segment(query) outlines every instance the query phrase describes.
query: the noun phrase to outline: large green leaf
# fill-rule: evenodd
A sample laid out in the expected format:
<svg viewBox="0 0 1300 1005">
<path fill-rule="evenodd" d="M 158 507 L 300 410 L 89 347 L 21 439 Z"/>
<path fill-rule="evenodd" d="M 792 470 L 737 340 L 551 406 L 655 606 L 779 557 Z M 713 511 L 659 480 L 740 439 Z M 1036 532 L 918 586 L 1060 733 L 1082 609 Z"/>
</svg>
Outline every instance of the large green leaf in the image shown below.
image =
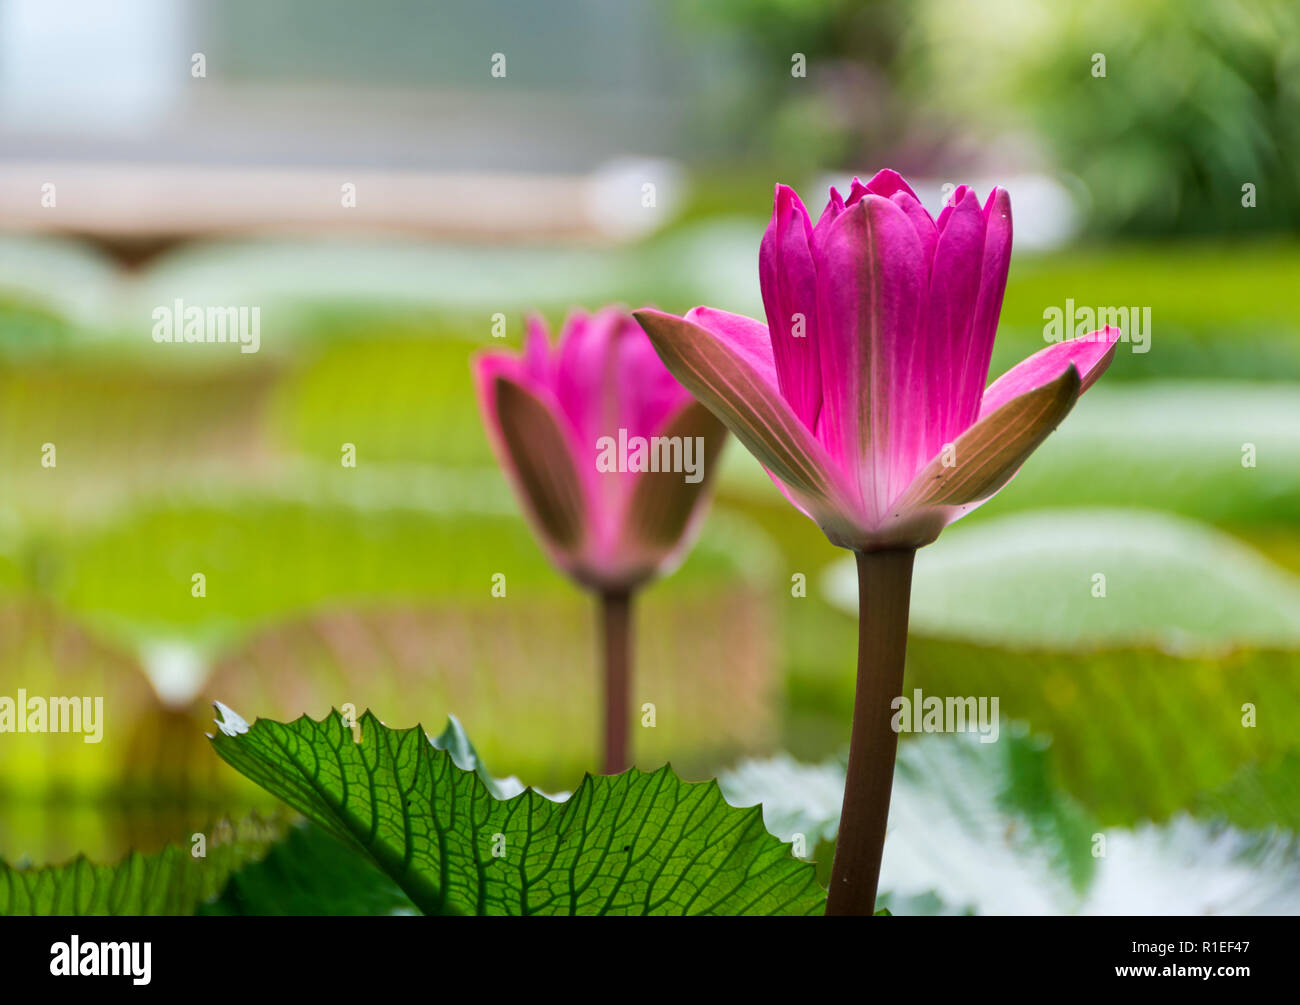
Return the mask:
<svg viewBox="0 0 1300 1005">
<path fill-rule="evenodd" d="M 200 913 L 207 915 L 352 915 L 363 916 L 419 913 L 401 889 L 374 864 L 312 823 L 303 821 L 278 842 L 264 859 L 235 872 L 220 899 L 201 908 Z M 499 779 L 489 774 L 459 720 L 451 715 L 443 732 L 431 741 L 436 748 L 446 751 L 460 769 L 474 772 L 493 796 L 502 799 L 521 793 L 525 786 L 514 777 Z"/>
<path fill-rule="evenodd" d="M 765 831 L 759 810 L 741 811 L 727 805 L 716 783 L 685 783 L 667 766 L 651 773 L 632 769 L 617 776 L 587 776 L 568 800 L 552 800 L 530 789 L 504 800 L 495 797 L 477 773 L 459 767 L 450 753 L 435 747 L 420 727 L 392 730 L 367 712 L 357 720 L 359 738 L 337 713 L 318 721 L 305 716 L 287 724 L 261 719 L 251 726 L 225 706 L 218 705 L 220 733 L 213 741 L 217 754 L 340 840 L 369 857 L 425 914 L 762 914 L 819 914 L 824 908 L 824 893 L 810 864 L 793 859 L 788 848 Z"/>
<path fill-rule="evenodd" d="M 0 916 L 187 915 L 220 893 L 233 873 L 245 864 L 259 860 L 285 831 L 282 820 L 263 820 L 253 817 L 234 825 L 224 821 L 205 836 L 204 855 L 195 855 L 196 845 L 171 845 L 151 854 L 132 853 L 115 865 L 94 864 L 82 855 L 68 864 L 35 868 L 10 865 L 0 859 Z"/>
</svg>

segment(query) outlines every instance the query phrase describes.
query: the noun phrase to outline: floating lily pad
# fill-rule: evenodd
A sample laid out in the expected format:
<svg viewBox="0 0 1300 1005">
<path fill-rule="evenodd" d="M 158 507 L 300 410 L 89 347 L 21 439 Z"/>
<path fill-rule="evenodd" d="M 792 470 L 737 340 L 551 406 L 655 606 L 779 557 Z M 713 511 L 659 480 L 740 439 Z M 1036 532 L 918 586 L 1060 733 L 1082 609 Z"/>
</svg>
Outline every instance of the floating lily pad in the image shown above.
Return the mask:
<svg viewBox="0 0 1300 1005">
<path fill-rule="evenodd" d="M 983 525 L 949 528 L 936 544 L 918 553 L 913 585 L 911 628 L 917 634 L 972 640 L 991 645 L 1073 649 L 1080 646 L 1156 645 L 1177 652 L 1217 651 L 1239 646 L 1300 647 L 1300 579 L 1230 536 L 1195 522 L 1149 510 L 1044 510 L 1006 517 Z M 851 558 L 836 564 L 827 574 L 826 590 L 833 603 L 857 614 L 856 575 Z"/>
</svg>

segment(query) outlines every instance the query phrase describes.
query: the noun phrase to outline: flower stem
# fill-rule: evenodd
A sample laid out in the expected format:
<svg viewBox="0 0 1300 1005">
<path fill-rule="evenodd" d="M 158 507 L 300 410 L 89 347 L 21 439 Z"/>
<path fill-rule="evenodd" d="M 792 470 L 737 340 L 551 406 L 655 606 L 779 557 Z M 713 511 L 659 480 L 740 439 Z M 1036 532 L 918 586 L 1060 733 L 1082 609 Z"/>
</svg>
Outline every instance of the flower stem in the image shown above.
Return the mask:
<svg viewBox="0 0 1300 1005">
<path fill-rule="evenodd" d="M 856 552 L 859 587 L 859 658 L 848 769 L 826 911 L 826 915 L 870 915 L 874 913 L 898 738 L 891 726 L 892 700 L 901 694 L 902 688 L 914 550 Z"/>
<path fill-rule="evenodd" d="M 601 608 L 605 706 L 604 713 L 604 774 L 616 774 L 629 768 L 628 731 L 630 712 L 631 642 L 631 598 L 629 592 L 604 592 L 599 599 Z"/>
</svg>

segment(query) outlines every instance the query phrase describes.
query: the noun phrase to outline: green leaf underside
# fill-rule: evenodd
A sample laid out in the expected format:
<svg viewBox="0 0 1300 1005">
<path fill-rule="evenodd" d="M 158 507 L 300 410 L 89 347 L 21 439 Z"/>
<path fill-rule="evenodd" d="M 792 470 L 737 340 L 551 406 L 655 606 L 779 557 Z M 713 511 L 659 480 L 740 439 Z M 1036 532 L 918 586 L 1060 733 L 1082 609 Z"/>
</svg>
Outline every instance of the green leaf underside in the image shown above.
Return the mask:
<svg viewBox="0 0 1300 1005">
<path fill-rule="evenodd" d="M 487 770 L 458 718 L 449 714 L 447 725 L 439 736 L 429 739 L 434 747 L 449 754 L 456 765 L 463 770 L 474 772 L 493 796 L 499 799 L 505 799 L 521 791 L 523 786 L 512 778 L 507 780 L 497 779 Z"/>
<path fill-rule="evenodd" d="M 359 719 L 360 743 L 337 713 L 318 721 L 305 716 L 287 724 L 260 719 L 250 727 L 228 709 L 218 706 L 223 719 L 213 745 L 223 759 L 343 842 L 365 853 L 425 914 L 726 915 L 820 914 L 826 900 L 812 865 L 792 858 L 789 847 L 764 830 L 760 808 L 737 809 L 726 804 L 716 783 L 683 783 L 667 765 L 653 773 L 633 769 L 616 776 L 586 776 L 572 796 L 559 803 L 528 789 L 505 801 L 494 797 L 478 774 L 459 768 L 449 753 L 435 747 L 421 727 L 391 730 L 368 712 Z"/>
<path fill-rule="evenodd" d="M 245 865 L 260 860 L 284 832 L 284 821 L 252 817 L 235 825 L 223 824 L 206 835 L 206 855 L 195 858 L 191 846 L 169 845 L 154 853 L 134 852 L 116 864 L 94 864 L 83 856 L 67 864 L 25 869 L 0 861 L 0 916 L 156 916 L 191 915 L 201 905 L 220 894 L 232 874 Z"/>
<path fill-rule="evenodd" d="M 418 914 L 413 904 L 391 880 L 357 853 L 309 822 L 302 821 L 290 828 L 284 839 L 275 844 L 265 858 L 234 872 L 219 899 L 201 905 L 197 913 L 208 916 L 372 916 Z"/>
</svg>

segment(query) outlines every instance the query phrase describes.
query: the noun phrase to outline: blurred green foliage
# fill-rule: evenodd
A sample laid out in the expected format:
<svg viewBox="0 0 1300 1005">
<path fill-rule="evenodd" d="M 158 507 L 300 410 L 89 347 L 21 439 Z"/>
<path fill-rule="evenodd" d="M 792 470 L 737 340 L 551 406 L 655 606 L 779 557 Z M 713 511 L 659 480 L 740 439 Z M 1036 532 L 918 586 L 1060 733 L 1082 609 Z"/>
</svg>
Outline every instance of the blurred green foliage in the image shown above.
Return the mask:
<svg viewBox="0 0 1300 1005">
<path fill-rule="evenodd" d="M 1186 5 L 1154 0 L 1069 0 L 1044 6 L 1031 0 L 1014 0 L 982 8 L 977 16 L 954 16 L 951 4 L 923 1 L 905 47 L 909 97 L 923 107 L 941 106 L 954 128 L 976 135 L 986 146 L 1002 136 L 1042 146 L 1056 168 L 1083 183 L 1087 227 L 1095 234 L 1200 235 L 1271 231 L 1292 232 L 1300 222 L 1300 195 L 1295 172 L 1300 155 L 1300 8 L 1289 0 L 1213 0 Z M 1243 185 L 1254 185 L 1254 209 L 1243 205 Z"/>
<path fill-rule="evenodd" d="M 744 71 L 743 84 L 715 93 L 695 108 L 699 130 L 710 135 L 704 153 L 727 150 L 776 165 L 780 175 L 860 162 L 871 151 L 897 146 L 916 125 L 895 92 L 903 30 L 911 18 L 905 6 L 886 0 L 728 0 L 707 3 L 675 0 L 675 10 L 684 32 L 734 52 Z"/>
<path fill-rule="evenodd" d="M 1300 195 L 1294 168 L 1300 160 L 1300 11 L 1291 0 L 1212 0 L 1187 5 L 1155 0 L 1007 0 L 974 8 L 937 0 L 907 3 L 849 0 L 734 0 L 705 4 L 682 0 L 676 6 L 683 29 L 739 54 L 746 84 L 715 92 L 696 112 L 733 150 L 766 163 L 770 174 L 785 180 L 828 167 L 869 172 L 888 165 L 918 176 L 946 177 L 983 166 L 1003 171 L 1016 164 L 1036 163 L 1075 182 L 1088 232 L 1100 235 L 1220 235 L 1245 232 L 1292 232 L 1300 222 Z M 791 74 L 795 53 L 806 58 L 806 76 Z M 1253 209 L 1244 204 L 1245 185 L 1253 186 Z"/>
</svg>

